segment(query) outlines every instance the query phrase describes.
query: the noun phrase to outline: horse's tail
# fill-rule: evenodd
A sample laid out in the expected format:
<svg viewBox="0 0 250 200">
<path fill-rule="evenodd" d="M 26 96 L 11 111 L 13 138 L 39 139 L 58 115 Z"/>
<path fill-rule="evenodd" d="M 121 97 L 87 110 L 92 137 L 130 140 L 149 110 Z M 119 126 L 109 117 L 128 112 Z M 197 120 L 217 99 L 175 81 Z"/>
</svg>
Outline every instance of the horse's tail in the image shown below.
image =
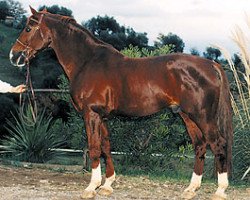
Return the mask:
<svg viewBox="0 0 250 200">
<path fill-rule="evenodd" d="M 227 171 L 230 178 L 232 175 L 232 151 L 233 139 L 232 110 L 230 98 L 230 89 L 228 80 L 225 73 L 222 68 L 219 64 L 215 63 L 214 66 L 217 72 L 219 73 L 221 81 L 220 93 L 218 105 L 217 116 L 217 123 L 220 132 L 226 141 L 226 149 L 227 167 Z"/>
</svg>

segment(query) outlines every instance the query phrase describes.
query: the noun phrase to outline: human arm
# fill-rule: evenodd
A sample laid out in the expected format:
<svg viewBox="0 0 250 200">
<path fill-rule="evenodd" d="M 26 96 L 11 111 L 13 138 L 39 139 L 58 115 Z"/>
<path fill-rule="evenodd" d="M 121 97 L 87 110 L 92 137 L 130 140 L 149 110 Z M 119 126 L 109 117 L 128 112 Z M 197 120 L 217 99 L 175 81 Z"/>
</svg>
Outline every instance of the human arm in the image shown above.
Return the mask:
<svg viewBox="0 0 250 200">
<path fill-rule="evenodd" d="M 14 88 L 11 84 L 1 81 L 0 79 L 0 93 L 8 93 L 6 92 L 15 93 L 21 93 L 25 91 L 26 90 L 26 86 L 24 85 L 19 85 L 15 87 Z"/>
</svg>

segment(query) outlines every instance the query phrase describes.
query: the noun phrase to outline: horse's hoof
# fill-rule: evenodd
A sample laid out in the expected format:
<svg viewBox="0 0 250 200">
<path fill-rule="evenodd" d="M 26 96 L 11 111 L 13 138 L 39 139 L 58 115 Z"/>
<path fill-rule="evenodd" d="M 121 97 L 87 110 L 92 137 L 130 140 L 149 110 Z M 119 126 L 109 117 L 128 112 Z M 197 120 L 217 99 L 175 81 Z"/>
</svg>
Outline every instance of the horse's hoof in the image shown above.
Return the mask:
<svg viewBox="0 0 250 200">
<path fill-rule="evenodd" d="M 90 199 L 95 197 L 97 193 L 95 192 L 97 191 L 92 191 L 84 190 L 83 194 L 81 196 L 82 199 Z"/>
<path fill-rule="evenodd" d="M 211 200 L 226 200 L 227 198 L 226 194 L 217 194 L 215 193 L 211 198 Z"/>
<path fill-rule="evenodd" d="M 192 191 L 184 191 L 182 194 L 181 198 L 187 200 L 193 199 L 196 195 L 196 192 Z"/>
<path fill-rule="evenodd" d="M 113 188 L 109 186 L 110 187 L 106 186 L 101 186 L 99 191 L 98 192 L 99 195 L 106 196 L 110 196 L 113 192 Z"/>
</svg>

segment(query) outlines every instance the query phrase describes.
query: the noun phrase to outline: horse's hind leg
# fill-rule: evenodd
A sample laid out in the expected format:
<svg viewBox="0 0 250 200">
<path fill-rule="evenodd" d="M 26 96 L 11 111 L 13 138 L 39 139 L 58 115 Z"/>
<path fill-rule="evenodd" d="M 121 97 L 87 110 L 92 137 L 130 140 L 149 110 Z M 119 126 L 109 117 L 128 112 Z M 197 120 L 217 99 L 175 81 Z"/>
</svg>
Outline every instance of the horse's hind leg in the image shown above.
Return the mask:
<svg viewBox="0 0 250 200">
<path fill-rule="evenodd" d="M 227 163 L 226 147 L 227 143 L 225 139 L 221 136 L 219 132 L 218 131 L 213 134 L 214 135 L 211 134 L 209 142 L 211 149 L 215 157 L 216 166 L 218 174 L 218 187 L 216 192 L 212 199 L 217 200 L 227 199 L 226 198 L 225 190 L 227 189 L 227 188 L 229 184 L 228 182 Z"/>
<path fill-rule="evenodd" d="M 201 131 L 197 126 L 185 113 L 181 112 L 180 111 L 180 115 L 185 123 L 188 133 L 191 138 L 192 142 L 195 152 L 195 157 L 194 172 L 193 172 L 190 184 L 184 191 L 183 195 L 181 196 L 185 199 L 191 199 L 196 195 L 195 191 L 199 188 L 201 184 L 202 174 L 204 166 L 205 157 L 206 151 L 206 142 Z"/>
<path fill-rule="evenodd" d="M 101 188 L 98 194 L 106 196 L 108 196 L 113 193 L 113 189 L 111 186 L 112 184 L 115 180 L 115 174 L 114 167 L 111 155 L 110 143 L 108 129 L 107 131 L 106 123 L 105 125 L 103 121 L 100 128 L 101 132 L 101 141 L 102 155 L 104 158 L 106 166 L 106 179 L 104 185 L 99 188 Z"/>
</svg>

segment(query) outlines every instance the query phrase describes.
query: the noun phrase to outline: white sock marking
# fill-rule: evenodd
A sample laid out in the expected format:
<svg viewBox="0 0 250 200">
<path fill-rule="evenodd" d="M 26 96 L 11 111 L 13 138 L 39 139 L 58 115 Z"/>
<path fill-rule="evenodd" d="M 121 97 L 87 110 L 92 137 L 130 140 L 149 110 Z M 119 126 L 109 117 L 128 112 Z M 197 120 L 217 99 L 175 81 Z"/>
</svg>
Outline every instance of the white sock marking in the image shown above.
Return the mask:
<svg viewBox="0 0 250 200">
<path fill-rule="evenodd" d="M 202 178 L 202 175 L 198 175 L 194 172 L 193 172 L 190 184 L 185 190 L 186 191 L 190 191 L 194 192 L 196 189 L 200 187 Z"/>
<path fill-rule="evenodd" d="M 92 171 L 91 180 L 89 186 L 84 190 L 93 191 L 98 187 L 101 185 L 101 178 L 102 180 L 101 173 L 101 167 L 100 162 L 96 169 L 92 169 Z"/>
<path fill-rule="evenodd" d="M 226 197 L 225 191 L 229 184 L 228 181 L 228 177 L 227 172 L 223 172 L 225 173 L 218 173 L 218 188 L 216 192 L 217 195 L 224 197 Z"/>
<path fill-rule="evenodd" d="M 111 187 L 112 184 L 115 180 L 115 171 L 114 173 L 111 177 L 107 178 L 106 179 L 104 185 L 101 187 Z"/>
</svg>

